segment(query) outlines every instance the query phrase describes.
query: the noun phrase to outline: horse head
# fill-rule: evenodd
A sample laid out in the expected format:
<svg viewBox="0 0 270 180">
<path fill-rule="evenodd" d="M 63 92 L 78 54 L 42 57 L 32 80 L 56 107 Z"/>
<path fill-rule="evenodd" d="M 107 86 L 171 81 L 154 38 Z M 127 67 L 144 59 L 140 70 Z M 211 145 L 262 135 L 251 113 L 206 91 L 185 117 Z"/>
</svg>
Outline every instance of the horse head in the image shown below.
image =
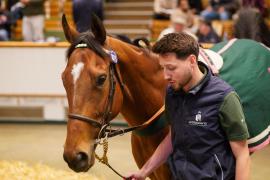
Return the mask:
<svg viewBox="0 0 270 180">
<path fill-rule="evenodd" d="M 106 40 L 106 32 L 104 27 L 100 20 L 96 16 L 92 16 L 92 22 L 91 31 L 82 33 L 78 33 L 74 28 L 70 27 L 64 15 L 62 16 L 62 24 L 66 38 L 71 44 L 67 53 L 67 59 L 68 59 L 66 67 L 62 74 L 62 79 L 67 95 L 69 110 L 68 109 L 67 135 L 64 148 L 64 159 L 68 164 L 70 168 L 77 172 L 86 171 L 93 166 L 95 159 L 94 153 L 96 146 L 96 139 L 103 133 L 103 129 L 111 119 L 119 113 L 122 105 L 123 99 L 120 86 L 116 78 L 116 70 L 109 52 L 106 48 L 105 42 Z"/>
</svg>

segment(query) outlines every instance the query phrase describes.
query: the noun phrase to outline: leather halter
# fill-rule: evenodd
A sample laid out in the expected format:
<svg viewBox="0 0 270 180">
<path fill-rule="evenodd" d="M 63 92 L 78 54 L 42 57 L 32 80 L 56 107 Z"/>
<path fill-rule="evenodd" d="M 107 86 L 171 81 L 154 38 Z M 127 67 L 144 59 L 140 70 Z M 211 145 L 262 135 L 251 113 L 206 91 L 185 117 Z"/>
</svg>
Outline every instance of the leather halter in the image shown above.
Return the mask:
<svg viewBox="0 0 270 180">
<path fill-rule="evenodd" d="M 116 64 L 118 60 L 115 52 L 104 49 L 105 52 L 110 55 L 111 60 L 109 68 L 110 87 L 109 88 L 108 102 L 105 111 L 104 115 L 101 123 L 97 120 L 81 115 L 73 113 L 69 114 L 68 117 L 73 120 L 78 120 L 86 122 L 95 127 L 100 128 L 100 130 L 97 138 L 95 144 L 103 144 L 104 149 L 105 149 L 105 143 L 107 142 L 107 138 L 113 137 L 114 136 L 123 134 L 134 130 L 139 129 L 146 127 L 150 124 L 163 112 L 164 112 L 164 104 L 159 110 L 159 111 L 154 114 L 149 120 L 144 123 L 140 125 L 127 128 L 114 130 L 110 128 L 111 129 L 107 129 L 108 126 L 110 126 L 109 123 L 111 119 L 112 109 L 113 100 L 115 92 L 115 83 L 116 85 L 115 76 L 120 86 L 122 93 L 125 93 L 124 89 L 124 85 L 120 78 L 119 74 L 116 68 Z M 111 166 L 109 164 L 107 160 L 106 154 L 107 150 L 104 150 L 103 158 L 99 158 L 96 154 L 96 158 L 98 158 L 100 162 L 101 162 L 106 165 L 118 175 L 122 178 L 127 180 L 131 178 L 126 178 L 123 176 Z M 74 48 L 88 48 L 86 44 L 79 44 Z M 100 142 L 103 137 L 104 139 L 103 143 Z M 102 160 L 106 159 L 106 162 Z"/>
<path fill-rule="evenodd" d="M 78 120 L 86 122 L 90 124 L 95 127 L 100 128 L 100 131 L 95 143 L 99 143 L 101 139 L 105 137 L 108 138 L 123 134 L 132 131 L 139 129 L 143 129 L 151 124 L 159 117 L 161 113 L 163 113 L 165 109 L 164 105 L 148 120 L 142 124 L 140 125 L 130 127 L 123 129 L 107 129 L 108 126 L 110 126 L 109 123 L 111 119 L 111 116 L 112 112 L 111 112 L 115 90 L 115 83 L 116 85 L 115 76 L 120 86 L 122 93 L 125 93 L 124 85 L 122 81 L 116 68 L 116 64 L 118 59 L 114 51 L 110 51 L 106 49 L 104 49 L 105 52 L 110 55 L 111 60 L 109 70 L 110 86 L 108 98 L 108 103 L 106 107 L 104 115 L 101 122 L 92 118 L 85 116 L 73 113 L 72 113 L 67 116 L 73 120 Z M 79 44 L 75 47 L 78 48 L 88 48 L 86 44 Z"/>
<path fill-rule="evenodd" d="M 109 126 L 109 123 L 111 119 L 112 109 L 113 100 L 115 92 L 115 86 L 116 82 L 115 80 L 115 76 L 121 87 L 121 90 L 123 90 L 123 84 L 120 79 L 120 77 L 116 69 L 116 65 L 115 64 L 117 63 L 115 59 L 116 58 L 118 58 L 114 56 L 117 55 L 112 51 L 111 51 L 104 49 L 107 54 L 109 54 L 112 61 L 110 62 L 109 71 L 109 80 L 110 84 L 109 89 L 108 102 L 105 109 L 104 114 L 101 120 L 101 122 L 97 120 L 83 115 L 72 113 L 68 114 L 68 117 L 72 120 L 78 120 L 86 122 L 97 128 L 101 128 L 100 129 L 99 135 L 97 140 L 105 136 L 104 135 L 105 131 L 107 131 L 106 127 Z M 88 48 L 86 44 L 79 44 L 74 48 Z"/>
</svg>

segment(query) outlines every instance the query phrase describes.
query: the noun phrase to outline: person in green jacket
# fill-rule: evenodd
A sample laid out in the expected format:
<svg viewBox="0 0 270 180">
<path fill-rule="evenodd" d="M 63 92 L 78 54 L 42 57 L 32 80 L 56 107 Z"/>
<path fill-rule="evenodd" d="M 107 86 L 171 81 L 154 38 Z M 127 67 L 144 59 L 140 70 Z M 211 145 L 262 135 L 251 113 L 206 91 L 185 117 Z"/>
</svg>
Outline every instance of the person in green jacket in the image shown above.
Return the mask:
<svg viewBox="0 0 270 180">
<path fill-rule="evenodd" d="M 44 6 L 45 0 L 20 0 L 25 6 L 22 11 L 23 11 L 23 15 L 22 32 L 24 41 L 27 41 L 40 42 L 44 41 L 44 29 L 45 11 Z"/>
</svg>

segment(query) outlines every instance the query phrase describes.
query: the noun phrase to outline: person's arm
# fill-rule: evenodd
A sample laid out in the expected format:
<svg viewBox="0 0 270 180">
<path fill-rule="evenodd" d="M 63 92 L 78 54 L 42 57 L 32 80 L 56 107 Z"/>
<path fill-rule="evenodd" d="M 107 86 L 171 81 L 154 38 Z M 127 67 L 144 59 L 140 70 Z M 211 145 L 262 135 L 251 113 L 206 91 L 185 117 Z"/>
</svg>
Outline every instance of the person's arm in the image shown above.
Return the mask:
<svg viewBox="0 0 270 180">
<path fill-rule="evenodd" d="M 250 161 L 248 145 L 247 140 L 249 136 L 249 135 L 246 122 L 245 123 L 245 118 L 241 103 L 240 104 L 240 99 L 236 92 L 230 92 L 224 99 L 224 101 L 220 109 L 220 121 L 229 141 L 231 149 L 236 160 L 236 169 L 235 176 L 236 180 L 248 180 L 250 171 Z"/>
<path fill-rule="evenodd" d="M 171 131 L 170 130 L 168 134 L 159 145 L 153 154 L 150 158 L 139 171 L 132 173 L 126 177 L 127 179 L 136 180 L 143 180 L 157 168 L 163 164 L 167 159 L 168 157 L 172 152 L 171 133 Z"/>
<path fill-rule="evenodd" d="M 236 159 L 236 169 L 235 180 L 247 180 L 249 179 L 250 167 L 250 159 L 248 147 L 246 139 L 242 141 L 230 141 L 230 145 L 233 153 Z"/>
</svg>

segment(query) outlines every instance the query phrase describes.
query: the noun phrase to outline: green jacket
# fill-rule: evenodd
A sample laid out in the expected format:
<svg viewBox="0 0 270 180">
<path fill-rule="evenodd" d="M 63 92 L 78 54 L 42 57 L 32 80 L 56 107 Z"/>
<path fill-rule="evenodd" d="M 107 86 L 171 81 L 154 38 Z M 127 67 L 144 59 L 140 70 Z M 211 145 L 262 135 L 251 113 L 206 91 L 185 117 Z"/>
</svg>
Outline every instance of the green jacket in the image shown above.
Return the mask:
<svg viewBox="0 0 270 180">
<path fill-rule="evenodd" d="M 45 14 L 44 4 L 45 0 L 30 0 L 30 1 L 23 9 L 23 15 L 26 16 L 42 15 Z"/>
</svg>

